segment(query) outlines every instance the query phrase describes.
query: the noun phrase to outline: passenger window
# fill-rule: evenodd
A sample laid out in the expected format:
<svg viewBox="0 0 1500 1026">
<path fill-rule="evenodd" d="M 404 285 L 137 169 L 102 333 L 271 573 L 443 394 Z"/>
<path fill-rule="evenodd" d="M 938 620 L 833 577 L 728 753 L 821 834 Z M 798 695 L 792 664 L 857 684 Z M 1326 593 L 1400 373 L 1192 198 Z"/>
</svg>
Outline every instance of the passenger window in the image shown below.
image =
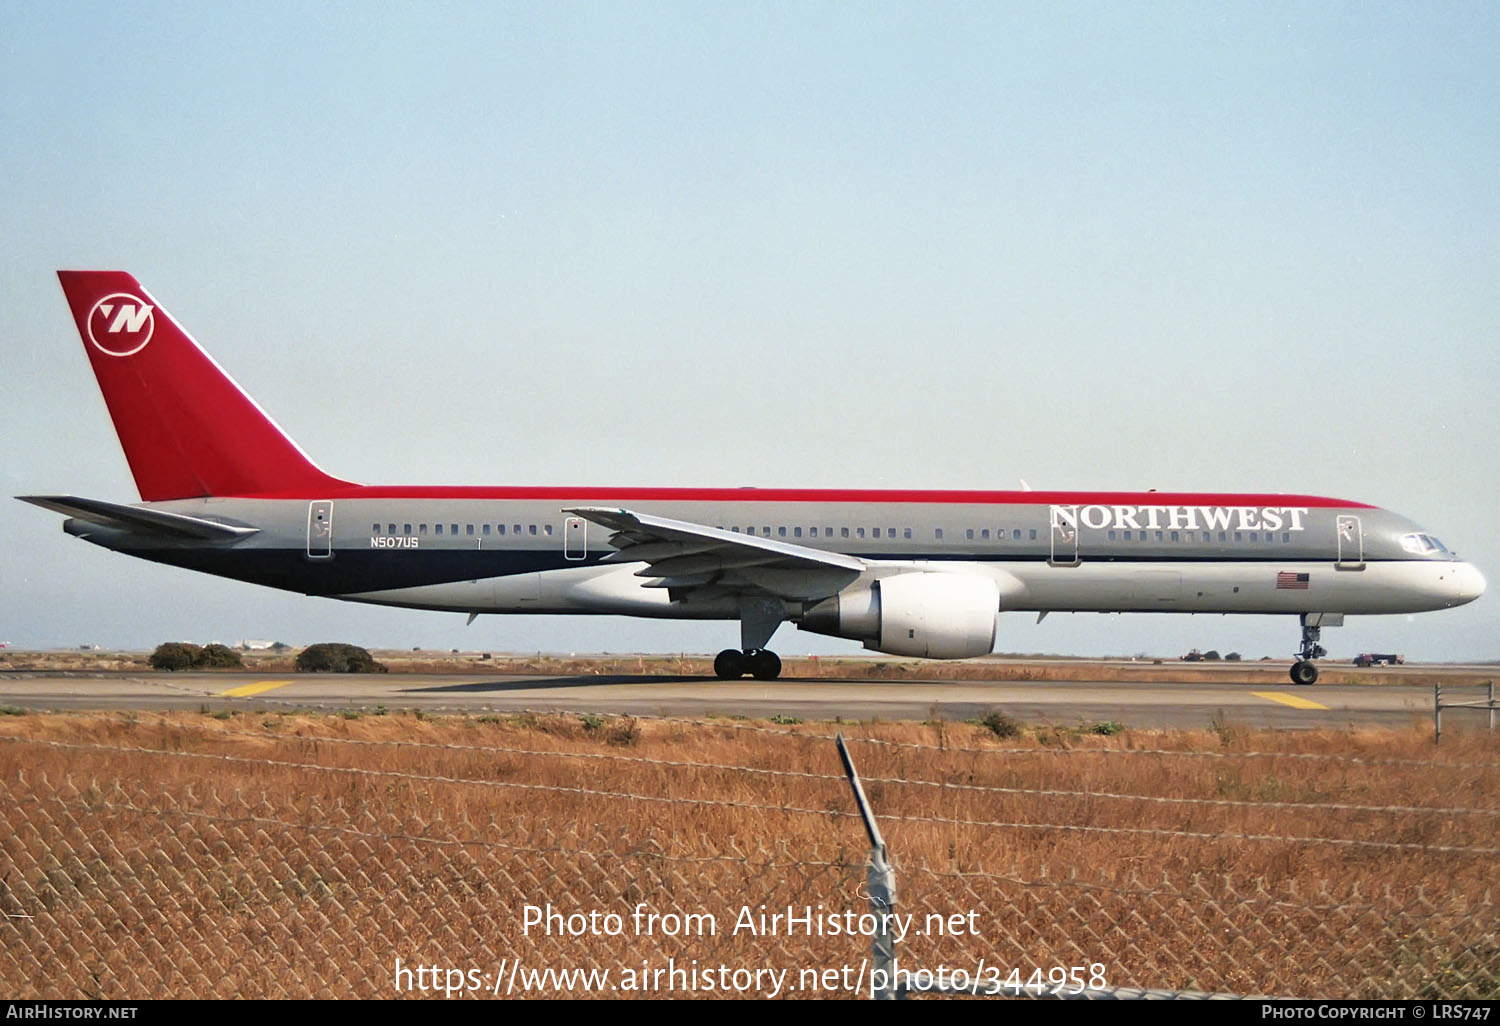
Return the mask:
<svg viewBox="0 0 1500 1026">
<path fill-rule="evenodd" d="M 943 539 L 943 529 L 939 528 L 935 528 L 935 539 L 939 541 Z"/>
<path fill-rule="evenodd" d="M 440 523 L 435 525 L 435 535 L 442 535 L 444 525 Z"/>
<path fill-rule="evenodd" d="M 403 525 L 403 533 L 406 535 L 412 535 L 412 524 L 407 523 Z"/>
<path fill-rule="evenodd" d="M 428 525 L 424 523 L 418 524 L 418 531 L 419 535 L 424 535 L 427 533 L 427 529 Z"/>
<path fill-rule="evenodd" d="M 1158 541 L 1164 541 L 1164 532 L 1158 529 L 1155 533 L 1155 539 Z"/>
<path fill-rule="evenodd" d="M 1020 529 L 1013 529 L 1012 536 L 1013 540 L 1018 541 L 1022 539 L 1022 533 Z M 1034 531 L 1033 536 L 1034 538 Z"/>
<path fill-rule="evenodd" d="M 908 527 L 904 529 L 904 539 L 912 539 L 912 529 Z"/>
<path fill-rule="evenodd" d="M 1283 543 L 1289 543 L 1291 539 L 1289 532 L 1284 532 L 1282 536 Z"/>
<path fill-rule="evenodd" d="M 1117 540 L 1117 533 L 1114 529 L 1109 530 L 1107 535 L 1108 539 L 1112 541 Z"/>
<path fill-rule="evenodd" d="M 473 524 L 467 524 L 465 534 L 471 536 L 475 534 L 475 529 Z"/>
<path fill-rule="evenodd" d="M 787 536 L 787 530 L 785 526 L 779 526 L 777 530 L 778 532 L 778 536 L 783 538 Z"/>
<path fill-rule="evenodd" d="M 856 529 L 857 536 L 861 539 L 865 537 L 865 530 L 862 526 Z"/>
<path fill-rule="evenodd" d="M 843 527 L 840 529 L 842 538 L 849 538 L 849 527 Z"/>
<path fill-rule="evenodd" d="M 457 536 L 459 533 L 458 525 L 455 523 L 451 525 L 451 534 Z"/>
<path fill-rule="evenodd" d="M 497 533 L 502 536 L 506 534 L 506 525 L 500 523 L 497 527 Z"/>
<path fill-rule="evenodd" d="M 966 529 L 965 536 L 967 540 L 973 540 L 974 536 L 974 529 Z"/>
<path fill-rule="evenodd" d="M 981 534 L 982 540 L 990 540 L 990 529 L 982 529 Z"/>
<path fill-rule="evenodd" d="M 534 523 L 528 526 L 528 533 L 534 537 L 537 533 L 537 527 Z"/>
<path fill-rule="evenodd" d="M 1170 531 L 1170 539 L 1172 542 L 1176 542 L 1180 541 L 1180 535 L 1178 531 Z"/>
<path fill-rule="evenodd" d="M 802 538 L 802 529 L 800 526 L 794 528 L 794 537 L 798 538 Z"/>
<path fill-rule="evenodd" d="M 381 525 L 378 523 L 372 524 L 372 534 L 379 534 Z"/>
<path fill-rule="evenodd" d="M 1234 541 L 1238 543 L 1243 541 L 1243 537 L 1242 532 L 1236 531 L 1234 534 Z"/>
<path fill-rule="evenodd" d="M 392 535 L 396 534 L 396 524 L 392 523 L 388 525 L 388 533 Z"/>
<path fill-rule="evenodd" d="M 549 536 L 553 533 L 551 524 L 546 524 L 543 529 L 545 535 Z"/>
<path fill-rule="evenodd" d="M 1029 536 L 1030 540 L 1037 540 L 1037 529 L 1030 529 Z"/>
<path fill-rule="evenodd" d="M 1259 540 L 1258 532 L 1251 532 L 1248 539 L 1252 542 L 1258 542 Z"/>
<path fill-rule="evenodd" d="M 764 536 L 769 538 L 771 535 L 771 528 L 768 526 L 762 526 L 763 537 Z"/>
<path fill-rule="evenodd" d="M 740 533 L 740 528 L 737 526 L 732 526 L 731 530 L 735 533 Z"/>
<path fill-rule="evenodd" d="M 491 525 L 487 523 L 483 525 L 482 532 L 485 535 L 489 535 L 491 532 Z"/>
</svg>

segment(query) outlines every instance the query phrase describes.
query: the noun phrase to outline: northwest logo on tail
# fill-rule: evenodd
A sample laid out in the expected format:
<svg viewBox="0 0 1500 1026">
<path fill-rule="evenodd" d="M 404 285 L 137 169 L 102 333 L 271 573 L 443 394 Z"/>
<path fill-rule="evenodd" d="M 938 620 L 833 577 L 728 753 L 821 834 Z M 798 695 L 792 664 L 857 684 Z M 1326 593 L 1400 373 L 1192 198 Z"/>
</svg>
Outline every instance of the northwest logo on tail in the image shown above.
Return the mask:
<svg viewBox="0 0 1500 1026">
<path fill-rule="evenodd" d="M 91 310 L 87 324 L 89 339 L 96 348 L 109 355 L 119 357 L 130 356 L 142 350 L 151 339 L 154 329 L 154 307 L 133 294 L 115 293 L 99 299 Z"/>
</svg>

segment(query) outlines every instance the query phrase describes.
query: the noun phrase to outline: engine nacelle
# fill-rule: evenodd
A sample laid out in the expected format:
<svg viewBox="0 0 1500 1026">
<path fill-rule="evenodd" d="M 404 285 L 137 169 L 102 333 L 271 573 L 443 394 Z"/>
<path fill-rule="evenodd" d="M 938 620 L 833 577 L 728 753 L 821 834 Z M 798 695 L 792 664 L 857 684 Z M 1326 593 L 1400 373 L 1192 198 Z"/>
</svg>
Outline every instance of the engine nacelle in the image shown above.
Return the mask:
<svg viewBox="0 0 1500 1026">
<path fill-rule="evenodd" d="M 989 654 L 993 649 L 998 623 L 1000 588 L 994 579 L 969 574 L 916 572 L 887 577 L 847 590 L 814 605 L 805 613 L 798 626 L 807 631 L 862 641 L 866 648 L 893 654 L 932 658 L 967 658 Z"/>
</svg>

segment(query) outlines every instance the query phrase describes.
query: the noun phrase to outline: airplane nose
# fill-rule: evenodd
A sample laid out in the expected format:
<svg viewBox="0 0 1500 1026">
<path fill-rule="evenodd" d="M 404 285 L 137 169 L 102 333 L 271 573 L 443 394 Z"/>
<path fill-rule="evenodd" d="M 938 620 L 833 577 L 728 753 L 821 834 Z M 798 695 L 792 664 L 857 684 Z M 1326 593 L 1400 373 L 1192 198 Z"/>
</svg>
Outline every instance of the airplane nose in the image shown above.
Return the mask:
<svg viewBox="0 0 1500 1026">
<path fill-rule="evenodd" d="M 1459 567 L 1454 575 L 1454 584 L 1459 603 L 1466 603 L 1474 601 L 1482 595 L 1486 589 L 1486 583 L 1485 579 L 1479 570 L 1471 564 L 1463 563 Z"/>
</svg>

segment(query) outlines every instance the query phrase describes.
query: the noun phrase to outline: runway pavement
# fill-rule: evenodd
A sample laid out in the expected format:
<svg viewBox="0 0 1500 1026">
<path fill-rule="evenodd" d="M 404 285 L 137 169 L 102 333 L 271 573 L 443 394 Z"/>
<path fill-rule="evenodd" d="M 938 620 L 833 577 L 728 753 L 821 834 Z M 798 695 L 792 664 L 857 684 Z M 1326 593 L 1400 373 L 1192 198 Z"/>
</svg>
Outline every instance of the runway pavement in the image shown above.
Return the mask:
<svg viewBox="0 0 1500 1026">
<path fill-rule="evenodd" d="M 948 682 L 800 679 L 723 682 L 712 678 L 668 676 L 510 676 L 491 674 L 416 675 L 116 674 L 13 671 L 0 674 L 0 704 L 34 710 L 276 709 L 416 709 L 435 714 L 549 712 L 684 716 L 794 716 L 809 720 L 884 720 L 969 719 L 997 709 L 1023 722 L 1073 725 L 1112 721 L 1135 727 L 1203 727 L 1217 719 L 1248 726 L 1286 728 L 1373 726 L 1399 727 L 1433 718 L 1433 694 L 1430 685 L 1343 685 L 1303 687 L 1237 683 L 1036 682 L 1007 680 Z M 1484 723 L 1483 714 L 1473 714 L 1476 726 Z"/>
</svg>

